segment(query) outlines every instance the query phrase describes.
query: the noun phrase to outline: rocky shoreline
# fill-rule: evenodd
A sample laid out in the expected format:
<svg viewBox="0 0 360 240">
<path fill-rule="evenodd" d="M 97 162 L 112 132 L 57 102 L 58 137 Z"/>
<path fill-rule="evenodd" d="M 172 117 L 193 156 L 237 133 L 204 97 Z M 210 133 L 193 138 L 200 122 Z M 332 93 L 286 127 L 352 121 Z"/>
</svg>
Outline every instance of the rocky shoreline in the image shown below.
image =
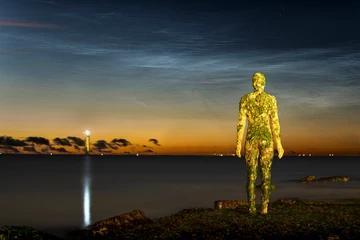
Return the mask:
<svg viewBox="0 0 360 240">
<path fill-rule="evenodd" d="M 200 208 L 186 209 L 172 215 L 154 220 L 147 218 L 142 210 L 136 210 L 97 222 L 85 228 L 69 232 L 65 239 L 77 240 L 90 239 L 171 239 L 252 239 L 354 239 L 360 239 L 360 198 L 355 199 L 341 199 L 325 201 L 317 201 L 301 199 L 281 199 L 271 203 L 269 207 L 269 213 L 265 215 L 258 213 L 255 217 L 247 213 L 247 203 L 243 201 L 231 200 L 218 200 L 214 204 L 224 201 L 231 203 L 228 208 L 217 209 L 213 208 Z M 56 240 L 62 239 L 26 226 L 5 226 L 0 228 L 0 240 L 11 239 Z"/>
</svg>

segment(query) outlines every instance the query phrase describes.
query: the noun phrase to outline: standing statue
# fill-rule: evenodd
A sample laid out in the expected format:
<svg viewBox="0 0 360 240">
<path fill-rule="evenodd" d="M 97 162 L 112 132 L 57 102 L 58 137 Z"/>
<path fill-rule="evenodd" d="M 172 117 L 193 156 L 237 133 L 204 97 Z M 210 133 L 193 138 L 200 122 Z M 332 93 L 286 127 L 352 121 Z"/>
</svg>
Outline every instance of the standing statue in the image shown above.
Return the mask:
<svg viewBox="0 0 360 240">
<path fill-rule="evenodd" d="M 268 211 L 268 207 L 271 189 L 271 167 L 274 154 L 273 142 L 274 140 L 278 151 L 279 160 L 283 156 L 284 150 L 281 143 L 279 119 L 278 118 L 278 108 L 276 98 L 273 96 L 264 92 L 266 81 L 263 73 L 258 72 L 254 74 L 252 80 L 254 91 L 243 96 L 240 101 L 239 108 L 239 118 L 237 128 L 237 140 L 236 155 L 241 158 L 242 143 L 246 122 L 246 118 L 248 118 L 248 124 L 245 145 L 245 157 L 247 168 L 247 194 L 249 206 L 249 212 L 256 215 L 256 197 L 255 193 L 258 164 L 258 159 L 260 154 L 261 178 L 261 189 L 262 193 L 261 200 L 261 213 L 265 215 Z"/>
</svg>

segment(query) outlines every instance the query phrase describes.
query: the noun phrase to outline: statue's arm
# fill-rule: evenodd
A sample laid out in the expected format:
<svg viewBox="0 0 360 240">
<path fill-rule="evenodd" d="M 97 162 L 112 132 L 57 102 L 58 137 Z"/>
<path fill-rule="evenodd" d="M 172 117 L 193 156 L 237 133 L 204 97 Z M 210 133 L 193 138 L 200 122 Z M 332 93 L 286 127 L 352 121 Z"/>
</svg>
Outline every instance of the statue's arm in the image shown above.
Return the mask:
<svg viewBox="0 0 360 240">
<path fill-rule="evenodd" d="M 239 157 L 240 157 L 242 145 L 243 138 L 245 129 L 246 121 L 246 116 L 245 99 L 243 98 L 241 98 L 239 105 L 238 123 L 237 126 L 237 141 L 236 152 Z"/>
<path fill-rule="evenodd" d="M 273 97 L 272 100 L 272 108 L 271 115 L 272 123 L 271 125 L 273 137 L 278 150 L 282 150 L 283 152 L 283 149 L 281 141 L 280 126 L 278 114 L 278 106 L 277 101 L 275 97 Z"/>
</svg>

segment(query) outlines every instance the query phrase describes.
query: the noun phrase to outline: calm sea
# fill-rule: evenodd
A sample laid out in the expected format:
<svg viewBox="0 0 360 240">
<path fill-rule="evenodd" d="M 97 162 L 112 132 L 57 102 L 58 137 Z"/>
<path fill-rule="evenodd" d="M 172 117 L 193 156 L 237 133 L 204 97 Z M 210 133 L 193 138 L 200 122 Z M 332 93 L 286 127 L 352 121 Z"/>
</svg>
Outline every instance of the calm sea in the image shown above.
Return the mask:
<svg viewBox="0 0 360 240">
<path fill-rule="evenodd" d="M 228 199 L 246 200 L 246 166 L 243 158 L 229 157 L 201 156 L 192 157 L 188 156 L 86 156 L 10 155 L 0 155 L 0 225 L 26 225 L 53 233 L 59 236 L 64 236 L 65 232 L 110 217 L 137 209 L 143 210 L 146 216 L 153 218 L 170 215 L 184 208 L 203 207 L 212 208 L 215 200 Z M 271 200 L 286 198 L 329 199 L 344 197 L 360 197 L 360 157 L 338 157 L 285 157 L 280 160 L 275 158 L 273 162 L 272 177 L 276 189 L 271 196 Z M 350 182 L 344 183 L 299 184 L 291 181 L 299 179 L 307 175 L 314 175 L 318 177 L 324 177 L 338 175 L 345 175 L 350 177 Z M 260 184 L 260 174 L 257 180 Z M 258 198 L 258 204 L 260 200 L 260 192 Z"/>
</svg>

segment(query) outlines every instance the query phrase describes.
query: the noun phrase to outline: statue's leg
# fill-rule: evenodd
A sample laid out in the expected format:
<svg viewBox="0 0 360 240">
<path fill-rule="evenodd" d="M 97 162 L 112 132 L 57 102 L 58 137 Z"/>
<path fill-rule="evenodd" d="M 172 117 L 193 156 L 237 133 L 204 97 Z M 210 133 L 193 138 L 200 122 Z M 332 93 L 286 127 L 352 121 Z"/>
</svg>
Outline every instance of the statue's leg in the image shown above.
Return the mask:
<svg viewBox="0 0 360 240">
<path fill-rule="evenodd" d="M 261 205 L 261 213 L 265 215 L 268 211 L 268 205 L 270 200 L 271 188 L 271 169 L 273 156 L 274 152 L 272 144 L 269 146 L 264 146 L 261 148 L 260 155 L 261 176 L 261 189 L 262 193 L 261 200 L 262 204 Z"/>
<path fill-rule="evenodd" d="M 247 195 L 249 206 L 249 212 L 252 214 L 256 214 L 256 197 L 255 193 L 256 189 L 256 183 L 257 173 L 258 161 L 259 151 L 257 147 L 258 146 L 253 146 L 248 142 L 246 140 L 245 147 L 245 155 L 247 170 L 247 186 L 246 184 L 247 191 Z"/>
</svg>

